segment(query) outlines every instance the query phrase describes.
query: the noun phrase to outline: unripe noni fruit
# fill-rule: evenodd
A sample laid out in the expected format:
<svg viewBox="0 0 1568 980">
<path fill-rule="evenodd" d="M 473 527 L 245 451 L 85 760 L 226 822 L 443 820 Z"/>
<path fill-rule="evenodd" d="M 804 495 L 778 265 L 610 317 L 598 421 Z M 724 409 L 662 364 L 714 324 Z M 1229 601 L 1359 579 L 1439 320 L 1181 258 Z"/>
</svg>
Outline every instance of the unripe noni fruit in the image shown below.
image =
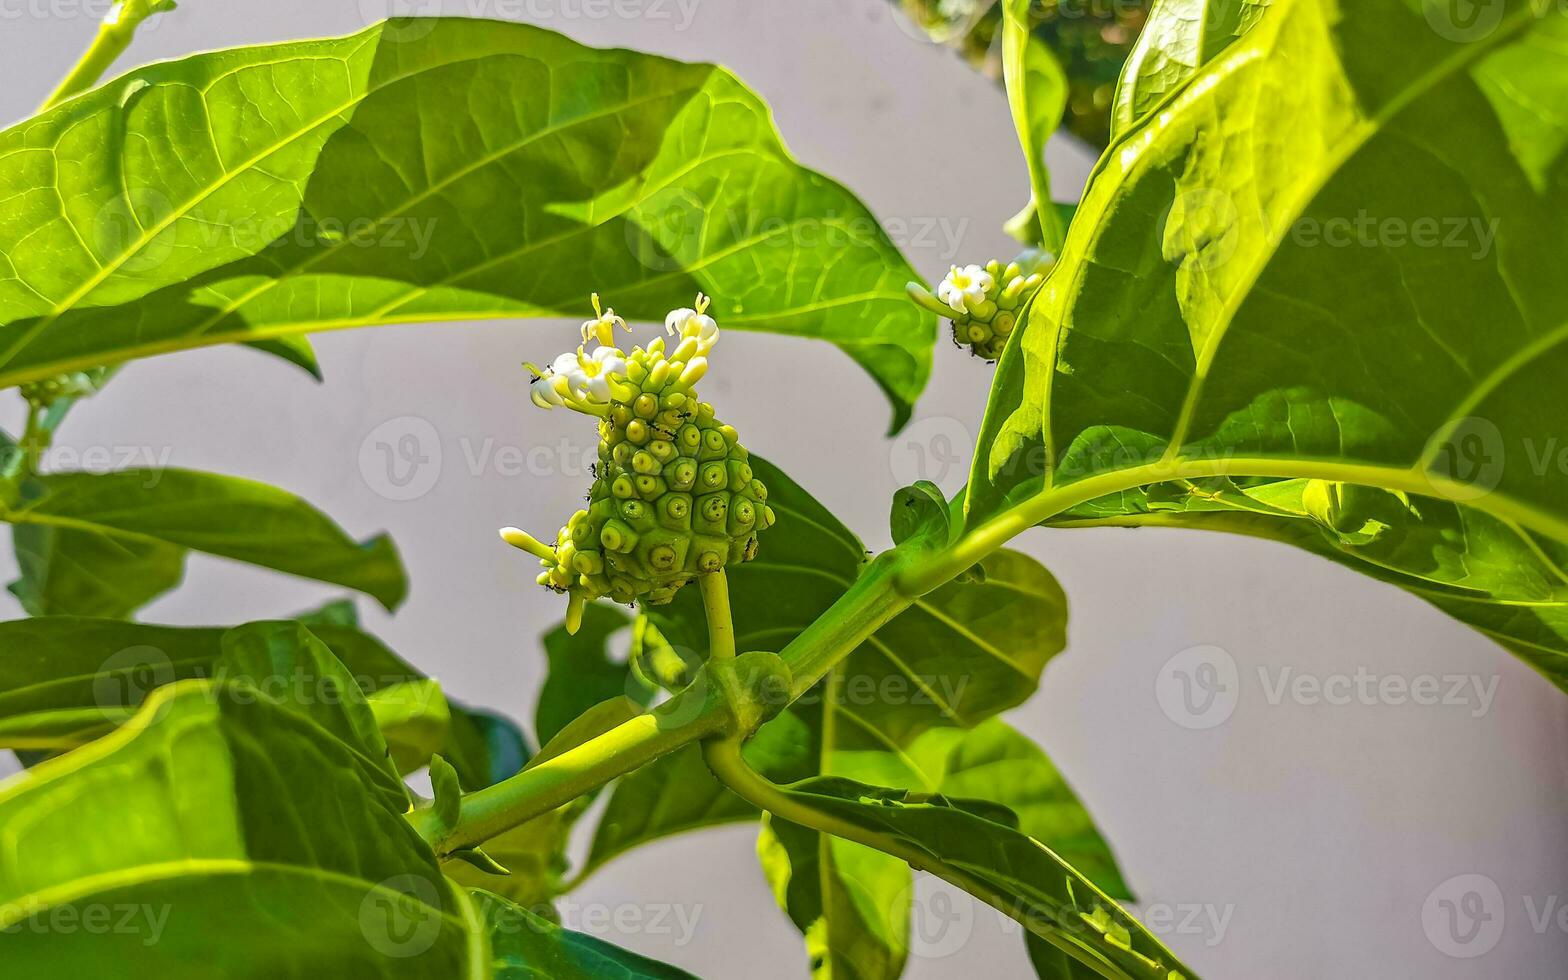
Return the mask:
<svg viewBox="0 0 1568 980">
<path fill-rule="evenodd" d="M 757 534 L 775 523 L 764 484 L 754 474 L 735 430 L 716 418 L 712 405 L 698 401 L 693 387 L 706 371 L 706 352 L 713 340 L 694 328 L 681 334 L 674 349 L 666 354 L 663 338 L 626 356 L 625 370 L 610 379 L 608 404 L 600 415 L 598 461 L 586 508 L 574 514 L 558 534 L 554 549 L 531 549 L 541 556 L 540 584 L 573 596 L 573 603 L 605 597 L 621 603 L 663 604 L 695 577 L 752 559 L 758 548 Z"/>
</svg>

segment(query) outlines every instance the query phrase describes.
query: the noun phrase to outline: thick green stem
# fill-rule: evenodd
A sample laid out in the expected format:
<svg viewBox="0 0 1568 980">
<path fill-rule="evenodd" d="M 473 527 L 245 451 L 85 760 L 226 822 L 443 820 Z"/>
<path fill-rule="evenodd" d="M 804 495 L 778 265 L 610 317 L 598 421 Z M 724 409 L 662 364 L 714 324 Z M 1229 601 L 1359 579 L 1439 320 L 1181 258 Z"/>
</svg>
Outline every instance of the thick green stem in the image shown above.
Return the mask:
<svg viewBox="0 0 1568 980">
<path fill-rule="evenodd" d="M 40 106 L 39 111 L 46 110 L 93 86 L 129 46 L 139 25 L 164 5 L 154 0 L 122 0 L 110 8 L 93 41 L 76 64 Z"/>
<path fill-rule="evenodd" d="M 566 804 L 608 782 L 685 745 L 724 730 L 730 719 L 722 703 L 711 697 L 699 704 L 691 698 L 676 698 L 652 713 L 641 715 L 581 745 L 493 785 L 462 797 L 457 825 L 445 828 L 432 808 L 413 809 L 407 816 L 414 828 L 443 858 L 458 849 L 476 846 L 520 824 Z"/>
<path fill-rule="evenodd" d="M 735 635 L 731 614 L 727 581 L 724 570 L 720 570 L 699 576 L 698 580 L 705 609 L 709 639 L 709 661 L 733 660 L 736 654 Z"/>
<path fill-rule="evenodd" d="M 704 760 L 716 777 L 737 795 L 759 809 L 797 825 L 872 848 L 903 860 L 914 869 L 932 874 L 980 899 L 1005 914 L 1017 917 L 1020 908 L 1014 899 L 983 881 L 894 836 L 862 827 L 816 809 L 798 795 L 790 793 L 753 770 L 745 761 L 737 738 L 710 738 L 703 743 Z M 1023 924 L 1049 943 L 1103 975 L 1108 966 L 1056 932 L 1041 927 L 1034 916 L 1024 916 Z M 1109 976 L 1131 980 L 1125 972 L 1118 969 Z"/>
</svg>

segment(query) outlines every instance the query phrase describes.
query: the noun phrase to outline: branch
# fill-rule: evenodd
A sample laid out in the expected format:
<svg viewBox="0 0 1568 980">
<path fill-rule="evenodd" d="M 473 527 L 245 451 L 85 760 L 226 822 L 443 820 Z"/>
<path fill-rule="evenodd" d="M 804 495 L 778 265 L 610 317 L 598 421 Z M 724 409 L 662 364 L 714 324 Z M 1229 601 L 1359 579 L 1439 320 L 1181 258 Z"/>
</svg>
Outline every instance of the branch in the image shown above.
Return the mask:
<svg viewBox="0 0 1568 980">
<path fill-rule="evenodd" d="M 119 0 L 110 9 L 101 23 L 97 35 L 76 64 L 39 108 L 39 112 L 53 107 L 71 97 L 92 87 L 127 48 L 133 39 L 137 27 L 151 15 L 173 9 L 172 0 Z"/>
</svg>

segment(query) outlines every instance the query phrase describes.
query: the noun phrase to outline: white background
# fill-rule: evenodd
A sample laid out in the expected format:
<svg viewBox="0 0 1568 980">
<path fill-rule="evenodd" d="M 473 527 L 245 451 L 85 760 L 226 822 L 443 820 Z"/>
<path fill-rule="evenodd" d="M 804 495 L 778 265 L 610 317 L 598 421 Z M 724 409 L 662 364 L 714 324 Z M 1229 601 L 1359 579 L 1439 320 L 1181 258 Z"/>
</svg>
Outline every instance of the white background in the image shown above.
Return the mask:
<svg viewBox="0 0 1568 980">
<path fill-rule="evenodd" d="M 1040 531 L 1021 543 L 1059 575 L 1072 601 L 1071 648 L 1048 668 L 1039 695 L 1011 720 L 1041 741 L 1076 785 L 1168 943 L 1207 978 L 1559 978 L 1568 974 L 1568 936 L 1554 915 L 1568 897 L 1568 700 L 1519 661 L 1413 598 L 1283 546 L 1194 532 Z M 412 595 L 394 619 L 361 602 L 368 625 L 458 696 L 527 719 L 542 669 L 537 636 L 561 617 L 563 602 L 532 585 L 532 563 L 499 544 L 494 528 L 510 522 L 548 533 L 573 509 L 587 483 L 578 471 L 592 432 L 580 417 L 530 408 L 520 360 L 545 360 L 574 342 L 575 320 L 386 328 L 318 337 L 327 384 L 242 348 L 207 349 L 135 364 L 71 420 L 60 441 L 68 449 L 147 447 L 178 465 L 258 478 L 304 495 L 360 535 L 392 531 L 412 574 Z M 462 0 L 418 9 L 539 21 L 582 40 L 728 64 L 769 100 L 796 155 L 859 192 L 933 281 L 952 263 L 1012 253 L 999 227 L 1025 196 L 1026 179 L 1001 95 L 948 53 L 915 43 L 881 1 L 636 0 L 632 19 L 577 0 Z M 885 547 L 887 501 L 899 485 L 923 474 L 955 490 L 962 467 L 914 472 L 912 448 L 969 450 L 991 370 L 943 343 L 911 436 L 884 443 L 888 409 L 869 379 L 831 346 L 728 331 L 704 390 L 752 448 L 776 461 L 875 547 Z M 710 977 L 801 977 L 803 945 L 770 897 L 753 857 L 753 830 L 735 827 L 653 845 L 615 862 L 575 894 L 566 921 Z M 351 31 L 386 12 L 382 0 L 188 0 L 140 36 L 125 65 L 212 47 Z M 92 0 L 0 0 L 1 115 L 25 116 L 93 33 Z M 289 613 L 337 595 L 333 590 L 198 556 L 182 589 L 146 610 L 148 621 L 222 624 Z M 910 977 L 1030 976 L 1016 929 L 961 901 L 954 920 L 924 888 L 929 934 L 911 959 Z M 1461 705 L 1305 703 L 1268 697 L 1284 670 L 1325 680 L 1362 671 L 1410 684 L 1425 675 L 1469 677 L 1496 694 L 1483 713 L 1472 688 Z M 394 501 L 359 453 L 377 426 L 408 417 L 429 422 L 442 464 L 426 495 Z M 1197 658 L 1235 666 L 1239 695 L 1228 719 L 1207 729 L 1184 728 L 1179 703 L 1156 695 Z M 1447 938 L 1441 903 L 1473 887 L 1480 874 L 1498 942 L 1482 956 L 1465 959 Z M 1050 153 L 1060 197 L 1076 193 L 1093 159 L 1064 141 Z M 673 904 L 697 927 L 689 942 L 654 916 Z M 595 918 L 601 908 L 646 925 L 620 930 Z M 4 424 L 18 424 L 18 404 L 5 404 Z M 0 615 L 20 614 L 6 595 Z"/>
</svg>

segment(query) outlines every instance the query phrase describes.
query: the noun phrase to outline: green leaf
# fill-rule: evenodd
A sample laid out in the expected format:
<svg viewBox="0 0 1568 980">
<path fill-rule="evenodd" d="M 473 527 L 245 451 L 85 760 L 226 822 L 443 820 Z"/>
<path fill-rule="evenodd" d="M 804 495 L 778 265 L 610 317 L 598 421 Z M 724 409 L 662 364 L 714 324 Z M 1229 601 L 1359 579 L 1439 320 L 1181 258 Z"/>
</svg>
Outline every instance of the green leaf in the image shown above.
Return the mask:
<svg viewBox="0 0 1568 980">
<path fill-rule="evenodd" d="M 1568 245 L 1558 188 L 1568 174 L 1562 118 L 1568 117 L 1568 16 L 1517 2 L 1495 4 L 1473 37 L 1397 0 L 1277 0 L 1252 28 L 1123 137 L 1096 170 L 1063 253 L 999 368 L 967 497 L 971 526 L 1023 505 L 1033 520 L 1087 513 L 1102 524 L 1161 508 L 1168 524 L 1212 526 L 1211 510 L 1236 507 L 1256 530 L 1270 519 L 1257 488 L 1313 479 L 1404 494 L 1410 517 L 1382 530 L 1373 555 L 1351 539 L 1328 549 L 1428 597 L 1529 656 L 1562 684 L 1568 536 L 1568 469 L 1556 465 L 1557 434 L 1568 430 L 1568 406 L 1557 381 L 1568 368 L 1568 284 L 1550 260 Z M 1296 541 L 1303 509 L 1277 517 L 1268 535 Z M 1452 565 L 1486 565 L 1456 589 Z M 1438 544 L 1464 552 L 1431 567 Z"/>
<path fill-rule="evenodd" d="M 1110 118 L 1112 140 L 1128 132 L 1138 120 L 1187 82 L 1193 75 L 1257 23 L 1272 0 L 1157 0 L 1123 67 Z"/>
<path fill-rule="evenodd" d="M 1073 950 L 1082 961 L 1096 963 L 1102 975 L 1168 980 L 1194 976 L 1150 933 L 1057 854 L 1014 827 L 995 821 L 996 807 L 940 796 L 870 786 L 844 778 L 817 778 L 784 788 L 795 802 L 859 828 L 919 860 L 921 866 L 970 891 L 1060 948 Z"/>
<path fill-rule="evenodd" d="M 991 719 L 954 740 L 939 781 L 931 790 L 953 798 L 979 799 L 1000 804 L 1016 815 L 1018 828 L 1056 853 L 1112 898 L 1129 901 L 1133 897 L 1108 846 L 1088 812 L 1054 764 L 1035 743 L 999 719 Z"/>
<path fill-rule="evenodd" d="M 450 829 L 456 826 L 460 813 L 461 798 L 462 794 L 455 769 L 437 754 L 430 759 L 430 772 L 434 801 L 433 806 L 444 828 Z"/>
<path fill-rule="evenodd" d="M 397 771 L 405 776 L 432 762 L 432 758 L 451 738 L 451 708 L 437 681 L 425 679 L 381 687 L 368 695 L 368 702 L 379 730 L 386 742 Z M 451 769 L 451 763 L 443 761 Z"/>
<path fill-rule="evenodd" d="M 1002 550 L 985 559 L 984 581 L 953 582 L 925 596 L 837 666 L 822 683 L 761 731 L 790 726 L 788 740 L 803 749 L 792 757 L 775 755 L 764 770 L 777 779 L 832 774 L 934 791 L 940 780 L 942 744 L 935 759 L 916 758 L 922 732 L 971 726 L 1023 701 L 1033 692 L 1043 667 L 1065 644 L 1065 598 L 1050 572 L 1024 555 Z M 761 844 L 765 868 L 788 913 L 805 934 L 813 960 L 848 976 L 896 976 L 905 958 L 910 879 L 907 867 L 858 845 L 776 828 Z M 726 571 L 739 650 L 779 650 L 831 605 L 854 581 L 867 555 L 860 541 L 813 498 L 775 467 L 753 454 L 751 466 L 769 488 L 769 505 L 778 516 L 778 528 L 762 537 L 757 558 Z M 932 487 L 902 490 L 893 507 L 895 534 L 945 542 L 948 505 Z M 706 650 L 706 619 L 696 598 L 680 592 L 673 603 L 646 611 L 668 641 L 691 650 Z"/>
<path fill-rule="evenodd" d="M 20 576 L 7 586 L 26 612 L 34 616 L 73 615 L 125 619 L 156 598 L 180 584 L 184 574 L 186 549 L 160 540 L 108 534 L 72 527 L 37 524 L 16 524 L 12 536 Z"/>
<path fill-rule="evenodd" d="M 356 627 L 360 625 L 359 615 L 354 600 L 345 598 L 331 601 L 319 607 L 286 617 L 311 626 L 322 625 Z"/>
<path fill-rule="evenodd" d="M 590 936 L 564 929 L 548 920 L 486 891 L 476 889 L 470 892 L 494 948 L 490 972 L 483 975 L 500 980 L 533 980 L 540 977 L 555 980 L 691 980 L 691 974 L 619 948 Z"/>
<path fill-rule="evenodd" d="M 887 394 L 901 423 L 928 376 L 936 319 L 906 303 L 902 286 L 915 276 L 871 215 L 848 191 L 790 158 L 762 101 L 724 69 L 618 50 L 595 50 L 530 25 L 453 18 L 387 22 L 348 37 L 236 49 L 152 64 L 0 134 L 0 350 L 0 384 L 16 384 L 69 370 L 214 343 L 277 340 L 307 332 L 383 323 L 582 314 L 589 292 L 598 291 L 624 316 L 656 322 L 703 290 L 726 328 L 763 330 L 833 342 L 867 370 Z M 474 91 L 496 95 L 483 105 L 470 101 Z"/>
<path fill-rule="evenodd" d="M 1045 159 L 1045 146 L 1061 122 L 1068 100 L 1068 80 L 1061 66 L 1047 45 L 1032 34 L 1029 13 L 1032 0 L 1003 0 L 1002 62 L 1012 120 L 1027 162 L 1030 177 L 1034 217 L 1041 229 L 1040 244 L 1054 256 L 1060 249 L 1066 231 L 1052 203 L 1048 168 Z"/>
<path fill-rule="evenodd" d="M 70 749 L 108 732 L 135 711 L 153 690 L 179 680 L 217 676 L 225 629 L 158 626 L 72 617 L 47 617 L 0 623 L 0 747 L 53 750 Z M 465 788 L 476 789 L 516 772 L 528 754 L 520 732 L 509 722 L 449 701 L 449 731 L 440 751 L 457 768 Z M 373 637 L 354 628 L 319 624 L 309 629 L 343 663 L 361 690 L 371 695 L 373 713 L 375 693 L 425 681 L 420 673 Z"/>
<path fill-rule="evenodd" d="M 948 544 L 951 532 L 950 505 L 938 487 L 928 481 L 922 481 L 895 492 L 890 518 L 891 534 L 896 545 L 916 538 L 922 547 L 940 548 Z"/>
<path fill-rule="evenodd" d="M 898 859 L 865 847 L 768 817 L 758 844 L 758 856 L 778 902 L 805 937 L 812 976 L 824 980 L 893 980 L 902 974 L 908 954 L 908 934 L 913 885 L 908 867 Z"/>
<path fill-rule="evenodd" d="M 631 624 L 631 618 L 617 607 L 603 603 L 593 603 L 584 607 L 582 624 L 576 634 L 569 633 L 563 623 L 545 634 L 542 641 L 549 664 L 549 671 L 541 687 L 535 715 L 535 734 L 541 744 L 550 742 L 574 719 L 596 704 L 620 696 L 627 696 L 645 705 L 651 697 L 652 689 L 633 676 L 627 662 L 610 659 L 609 643 L 613 636 Z"/>
<path fill-rule="evenodd" d="M 182 683 L 157 691 L 131 723 L 91 746 L 47 762 L 0 785 L 0 818 L 14 844 L 0 855 L 0 928 L 6 929 L 6 969 L 27 976 L 153 975 L 193 980 L 219 975 L 301 976 L 329 965 L 337 974 L 412 978 L 464 975 L 472 953 L 468 926 L 443 885 L 430 850 L 413 832 L 384 791 L 382 770 L 367 765 L 362 754 L 328 733 L 346 724 L 337 707 L 321 701 L 285 705 L 241 680 Z M 103 907 L 151 910 L 122 929 L 51 929 L 50 922 L 77 921 Z"/>
<path fill-rule="evenodd" d="M 54 608 L 69 599 L 94 612 L 123 607 L 130 598 L 150 598 L 149 589 L 172 586 L 167 574 L 149 584 L 135 578 L 148 570 L 167 572 L 185 548 L 364 591 L 390 610 L 400 603 L 407 591 L 406 577 L 392 541 L 384 535 L 357 543 L 326 516 L 299 498 L 267 485 L 237 478 L 175 469 L 132 469 L 103 474 L 83 473 L 50 474 L 36 479 L 41 495 L 0 513 L 8 523 L 56 532 L 52 535 L 31 534 L 18 541 L 33 545 L 43 542 L 42 554 L 30 547 L 23 563 L 24 580 L 12 590 L 29 597 L 46 596 Z M 107 563 L 82 570 L 80 563 L 102 555 L 112 556 Z M 67 582 L 55 585 L 53 572 L 61 567 Z"/>
</svg>

